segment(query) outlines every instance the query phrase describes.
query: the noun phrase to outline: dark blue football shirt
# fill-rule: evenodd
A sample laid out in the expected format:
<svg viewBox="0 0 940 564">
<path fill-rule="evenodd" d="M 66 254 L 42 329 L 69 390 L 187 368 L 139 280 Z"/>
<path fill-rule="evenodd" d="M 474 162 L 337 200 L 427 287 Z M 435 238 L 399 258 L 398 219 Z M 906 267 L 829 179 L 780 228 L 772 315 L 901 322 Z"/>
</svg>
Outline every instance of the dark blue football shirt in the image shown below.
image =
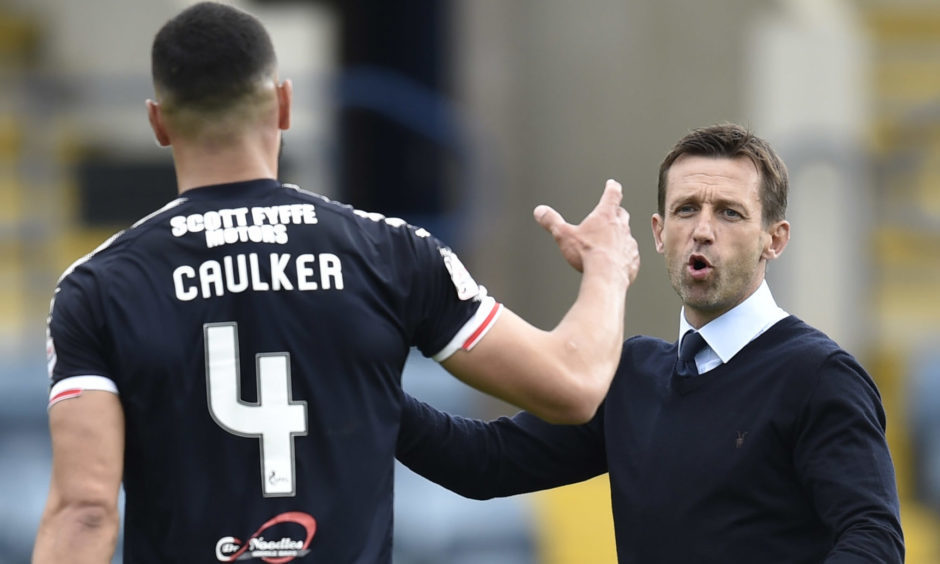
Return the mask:
<svg viewBox="0 0 940 564">
<path fill-rule="evenodd" d="M 126 419 L 124 556 L 128 564 L 167 562 L 390 562 L 392 530 L 393 464 L 402 398 L 400 376 L 411 345 L 439 360 L 480 340 L 501 309 L 471 277 L 454 254 L 428 233 L 397 219 L 362 212 L 271 179 L 196 188 L 117 235 L 67 270 L 56 289 L 49 322 L 50 405 L 94 388 L 119 393 Z"/>
</svg>

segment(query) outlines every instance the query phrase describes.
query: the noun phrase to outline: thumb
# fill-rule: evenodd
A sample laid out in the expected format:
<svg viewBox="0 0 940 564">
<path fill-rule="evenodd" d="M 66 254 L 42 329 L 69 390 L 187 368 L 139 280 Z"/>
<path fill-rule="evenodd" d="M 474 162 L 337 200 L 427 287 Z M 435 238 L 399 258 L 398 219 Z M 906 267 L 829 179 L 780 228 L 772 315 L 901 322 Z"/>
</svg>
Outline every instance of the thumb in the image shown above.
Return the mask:
<svg viewBox="0 0 940 564">
<path fill-rule="evenodd" d="M 548 232 L 553 233 L 554 228 L 559 225 L 565 224 L 565 221 L 561 214 L 549 206 L 545 205 L 538 205 L 533 211 L 533 215 L 536 221 Z"/>
<path fill-rule="evenodd" d="M 622 199 L 622 187 L 620 183 L 612 179 L 608 179 L 606 183 L 604 191 L 600 199 L 600 204 L 605 204 L 615 206 L 620 206 Z"/>
</svg>

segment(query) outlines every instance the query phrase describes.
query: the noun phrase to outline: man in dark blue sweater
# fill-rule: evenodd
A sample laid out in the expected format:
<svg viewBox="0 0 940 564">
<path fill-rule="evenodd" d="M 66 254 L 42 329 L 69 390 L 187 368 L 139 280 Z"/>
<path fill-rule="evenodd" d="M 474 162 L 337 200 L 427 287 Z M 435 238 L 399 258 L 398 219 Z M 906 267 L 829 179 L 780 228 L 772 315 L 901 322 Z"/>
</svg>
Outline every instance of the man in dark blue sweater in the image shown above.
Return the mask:
<svg viewBox="0 0 940 564">
<path fill-rule="evenodd" d="M 398 458 L 413 470 L 462 495 L 480 499 L 517 494 L 576 482 L 609 472 L 618 555 L 621 563 L 787 563 L 903 562 L 904 549 L 894 469 L 885 438 L 885 417 L 876 385 L 857 361 L 827 336 L 778 308 L 764 279 L 766 265 L 783 251 L 790 236 L 785 214 L 788 180 L 785 166 L 766 141 L 735 125 L 721 125 L 695 130 L 679 141 L 660 166 L 658 209 L 651 222 L 657 251 L 664 254 L 669 277 L 683 303 L 678 343 L 640 336 L 625 341 L 619 369 L 603 405 L 589 423 L 577 426 L 551 425 L 526 413 L 485 423 L 447 415 L 408 397 L 399 435 Z"/>
</svg>

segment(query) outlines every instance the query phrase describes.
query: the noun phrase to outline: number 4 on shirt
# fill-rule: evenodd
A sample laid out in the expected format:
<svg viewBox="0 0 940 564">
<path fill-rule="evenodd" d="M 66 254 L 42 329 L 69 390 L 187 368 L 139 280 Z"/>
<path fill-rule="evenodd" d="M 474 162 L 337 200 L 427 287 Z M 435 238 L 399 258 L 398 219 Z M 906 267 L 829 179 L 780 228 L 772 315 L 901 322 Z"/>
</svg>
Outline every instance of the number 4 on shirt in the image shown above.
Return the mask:
<svg viewBox="0 0 940 564">
<path fill-rule="evenodd" d="M 262 489 L 264 497 L 287 497 L 295 495 L 294 436 L 307 434 L 307 414 L 306 401 L 291 401 L 290 356 L 287 352 L 263 353 L 256 356 L 256 369 L 258 401 L 253 404 L 242 401 L 240 391 L 240 368 L 237 324 L 233 322 L 204 324 L 208 405 L 213 420 L 225 431 L 241 437 L 260 439 Z"/>
</svg>

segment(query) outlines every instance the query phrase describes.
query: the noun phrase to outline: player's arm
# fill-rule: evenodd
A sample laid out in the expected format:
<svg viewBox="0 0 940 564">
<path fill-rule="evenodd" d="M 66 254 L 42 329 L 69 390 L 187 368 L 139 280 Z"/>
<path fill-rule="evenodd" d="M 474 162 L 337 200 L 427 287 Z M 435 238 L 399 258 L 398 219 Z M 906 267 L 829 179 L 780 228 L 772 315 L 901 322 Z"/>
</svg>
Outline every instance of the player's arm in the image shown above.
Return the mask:
<svg viewBox="0 0 940 564">
<path fill-rule="evenodd" d="M 885 436 L 885 417 L 875 385 L 862 369 L 844 352 L 825 360 L 820 370 L 819 380 L 802 413 L 794 454 L 796 469 L 822 520 L 832 532 L 835 545 L 824 562 L 833 564 L 842 562 L 901 563 L 904 557 L 904 541 L 899 516 L 899 502 L 893 465 Z"/>
<path fill-rule="evenodd" d="M 115 549 L 119 528 L 118 498 L 123 468 L 124 438 L 124 415 L 118 396 L 110 391 L 84 391 L 80 396 L 55 403 L 49 409 L 50 432 L 52 441 L 53 463 L 49 497 L 40 523 L 33 554 L 33 563 L 105 564 L 111 561 Z"/>
<path fill-rule="evenodd" d="M 539 206 L 535 211 L 536 220 L 553 235 L 567 261 L 583 274 L 576 301 L 554 329 L 547 331 L 535 327 L 505 308 L 482 340 L 469 350 L 459 350 L 441 363 L 447 370 L 471 386 L 503 399 L 553 423 L 583 423 L 590 420 L 605 396 L 620 358 L 623 330 L 626 292 L 639 270 L 639 252 L 629 226 L 629 215 L 620 205 L 623 192 L 619 183 L 610 179 L 598 204 L 579 225 L 568 224 L 557 212 L 546 206 Z"/>
<path fill-rule="evenodd" d="M 413 471 L 434 482 L 463 496 L 475 499 L 486 499 L 530 492 L 582 481 L 608 471 L 603 438 L 603 409 L 588 424 L 575 426 L 550 424 L 523 411 L 512 418 L 503 417 L 489 422 L 450 415 L 405 394 L 396 453 L 397 458 Z"/>
</svg>

